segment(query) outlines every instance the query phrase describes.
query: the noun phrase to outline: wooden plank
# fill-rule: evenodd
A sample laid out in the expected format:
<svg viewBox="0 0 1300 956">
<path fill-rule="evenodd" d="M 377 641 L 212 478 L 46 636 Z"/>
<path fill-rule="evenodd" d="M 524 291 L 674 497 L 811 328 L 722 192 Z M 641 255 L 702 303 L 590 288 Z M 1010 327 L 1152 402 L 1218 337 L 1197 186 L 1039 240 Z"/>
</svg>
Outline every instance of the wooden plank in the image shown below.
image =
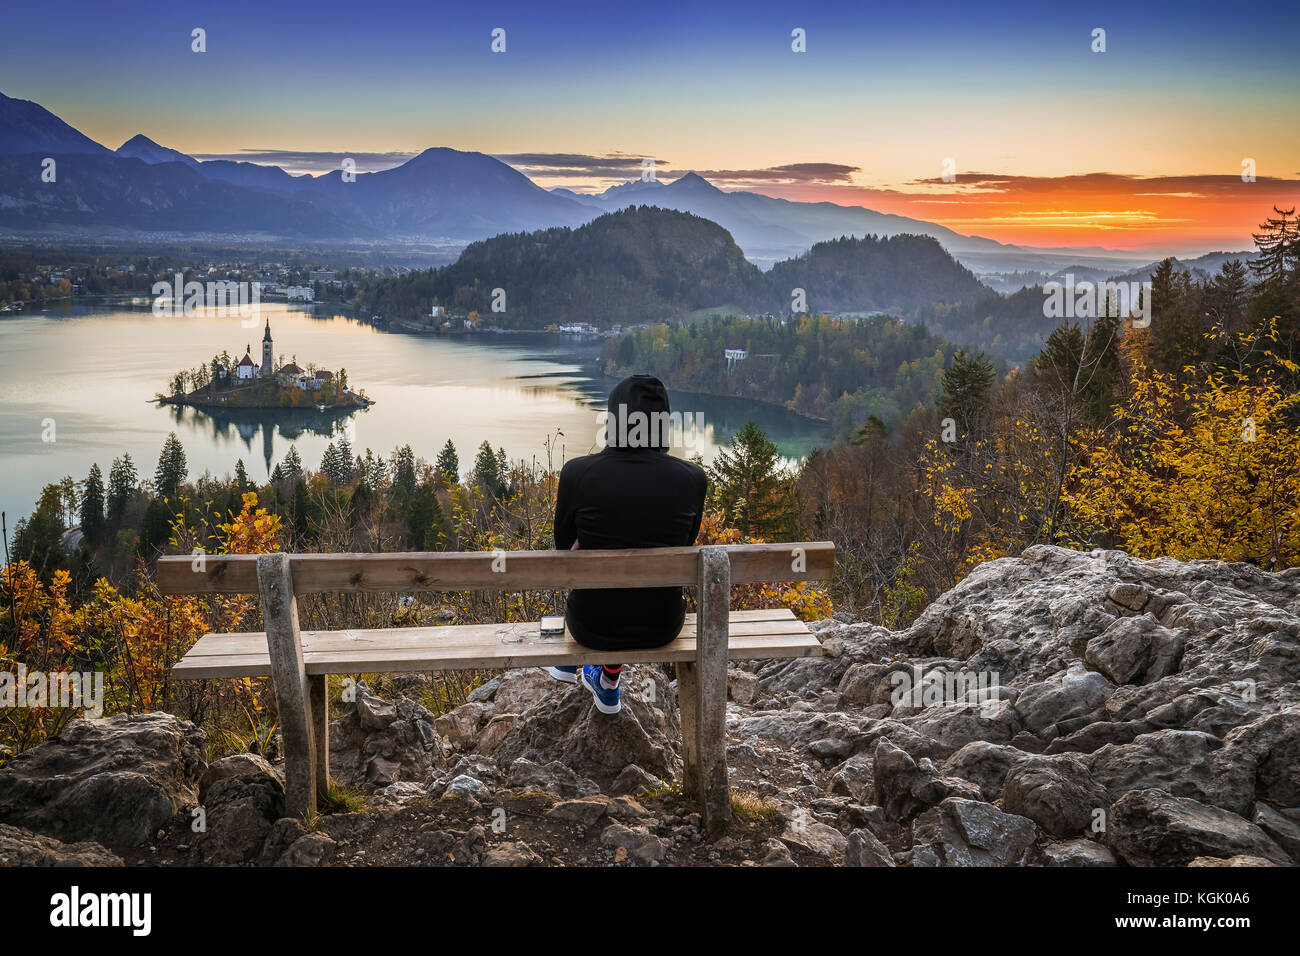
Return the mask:
<svg viewBox="0 0 1300 956">
<path fill-rule="evenodd" d="M 699 547 L 592 551 L 434 552 L 354 554 L 296 554 L 290 556 L 297 594 L 444 591 L 483 589 L 504 590 L 686 586 L 696 583 Z M 735 584 L 830 579 L 834 569 L 834 545 L 827 541 L 725 546 Z M 253 593 L 257 591 L 254 557 L 206 555 L 201 562 L 189 556 L 167 556 L 157 559 L 157 576 L 160 592 L 167 594 L 214 593 Z"/>
<path fill-rule="evenodd" d="M 320 653 L 366 649 L 385 650 L 417 647 L 434 648 L 465 646 L 493 646 L 497 644 L 554 644 L 562 642 L 543 638 L 535 626 L 511 630 L 509 625 L 455 625 L 447 626 L 300 632 L 304 651 Z M 225 634 L 209 634 L 200 639 L 184 658 L 256 653 L 265 645 L 265 634 L 260 632 L 234 632 Z M 733 638 L 807 633 L 807 628 L 791 615 L 770 620 L 733 620 L 729 629 Z M 697 632 L 693 614 L 677 638 L 694 638 Z"/>
<path fill-rule="evenodd" d="M 258 555 L 257 566 L 260 598 L 267 637 L 268 655 L 276 696 L 282 742 L 285 758 L 285 807 L 289 814 L 301 817 L 316 810 L 316 777 L 315 738 L 308 681 L 300 639 L 298 617 L 289 557 L 283 554 Z"/>
<path fill-rule="evenodd" d="M 609 664 L 633 664 L 655 662 L 686 662 L 695 661 L 697 651 L 695 639 L 680 639 L 660 648 L 620 652 L 594 651 L 569 642 L 551 644 L 412 648 L 407 650 L 336 652 L 326 655 L 303 653 L 307 674 L 331 674 L 428 672 L 473 669 L 506 669 L 554 665 Z M 270 676 L 270 663 L 266 652 L 255 654 L 188 657 L 173 667 L 172 676 L 177 679 L 197 679 Z M 790 634 L 749 637 L 730 642 L 728 653 L 729 660 L 781 659 L 823 656 L 822 646 L 812 634 Z"/>
<path fill-rule="evenodd" d="M 682 793 L 688 799 L 700 803 L 699 751 L 698 746 L 699 708 L 699 692 L 698 669 L 694 660 L 676 663 L 678 703 L 681 731 L 683 764 Z"/>
<path fill-rule="evenodd" d="M 720 837 L 731 818 L 731 799 L 726 761 L 726 727 L 727 665 L 729 650 L 730 567 L 727 553 L 720 548 L 706 547 L 700 551 L 699 566 L 697 641 L 697 682 L 698 720 L 695 728 L 698 760 L 698 782 L 704 829 L 710 839 Z"/>
<path fill-rule="evenodd" d="M 314 750 L 316 796 L 318 800 L 324 800 L 329 790 L 329 744 L 327 684 L 328 679 L 325 674 L 308 675 L 309 692 Z"/>
<path fill-rule="evenodd" d="M 156 561 L 156 575 L 159 591 L 164 594 L 227 593 L 258 593 L 257 566 L 257 555 L 204 555 L 201 561 L 189 556 L 163 556 Z"/>
</svg>

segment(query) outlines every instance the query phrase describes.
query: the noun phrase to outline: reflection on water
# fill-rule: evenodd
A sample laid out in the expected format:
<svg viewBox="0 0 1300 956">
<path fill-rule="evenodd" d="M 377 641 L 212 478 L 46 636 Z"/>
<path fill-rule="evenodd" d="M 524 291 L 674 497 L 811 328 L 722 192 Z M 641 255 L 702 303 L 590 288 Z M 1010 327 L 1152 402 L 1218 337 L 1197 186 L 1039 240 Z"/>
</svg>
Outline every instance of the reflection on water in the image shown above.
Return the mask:
<svg viewBox="0 0 1300 956">
<path fill-rule="evenodd" d="M 234 409 L 227 407 L 197 408 L 189 406 L 165 406 L 172 421 L 172 430 L 194 434 L 205 430 L 215 443 L 227 444 L 235 437 L 251 454 L 259 447 L 266 474 L 271 473 L 277 460 L 276 448 L 291 444 L 302 448 L 304 435 L 318 437 L 328 442 L 345 437 L 354 444 L 356 431 L 351 420 L 355 415 L 364 414 L 368 409 L 338 409 L 321 412 L 313 408 L 281 409 L 254 408 Z M 245 460 L 254 460 L 250 453 Z"/>
<path fill-rule="evenodd" d="M 32 507 L 43 485 L 69 475 L 81 481 L 96 461 L 106 477 L 113 459 L 129 451 L 143 479 L 151 477 L 168 431 L 175 431 L 185 447 L 190 475 L 228 476 L 242 457 L 250 478 L 263 481 L 293 443 L 307 466 L 316 468 L 328 443 L 344 431 L 358 454 L 389 455 L 395 447 L 409 443 L 417 455 L 431 462 L 448 439 L 455 443 L 463 472 L 484 440 L 515 458 L 557 467 L 566 459 L 596 450 L 597 418 L 613 382 L 603 379 L 598 368 L 599 341 L 547 334 L 487 335 L 453 339 L 386 333 L 327 310 L 263 304 L 263 318 L 270 317 L 276 360 L 348 372 L 349 383 L 376 401 L 371 408 L 340 416 L 307 409 L 206 410 L 157 405 L 151 401 L 179 368 L 192 368 L 225 351 L 238 358 L 248 345 L 259 359 L 262 328 L 243 328 L 238 316 L 155 316 L 146 308 L 77 308 L 0 318 L 0 507 L 7 512 L 10 527 Z M 709 459 L 752 416 L 786 456 L 800 458 L 826 439 L 825 428 L 773 406 L 675 391 L 668 381 L 674 410 L 705 413 L 706 427 L 698 447 L 679 451 Z"/>
</svg>

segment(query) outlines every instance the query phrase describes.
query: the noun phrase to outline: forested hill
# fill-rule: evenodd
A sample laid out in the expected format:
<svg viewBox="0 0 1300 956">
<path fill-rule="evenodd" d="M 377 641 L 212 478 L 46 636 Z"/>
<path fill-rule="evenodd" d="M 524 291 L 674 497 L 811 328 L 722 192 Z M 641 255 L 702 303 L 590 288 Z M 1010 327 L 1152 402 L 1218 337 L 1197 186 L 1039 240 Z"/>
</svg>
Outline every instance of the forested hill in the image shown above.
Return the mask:
<svg viewBox="0 0 1300 956">
<path fill-rule="evenodd" d="M 776 298 L 776 308 L 791 312 L 792 290 L 803 289 L 807 297 L 806 307 L 795 311 L 812 313 L 877 311 L 905 317 L 936 303 L 972 302 L 990 293 L 969 270 L 954 260 L 935 238 L 917 235 L 900 235 L 889 237 L 841 238 L 815 244 L 805 255 L 775 264 L 767 278 Z"/>
<path fill-rule="evenodd" d="M 697 310 L 731 305 L 749 312 L 887 312 L 909 318 L 937 303 L 965 304 L 991 294 L 934 239 L 923 236 L 847 238 L 817 244 L 804 256 L 777 264 L 767 276 L 747 260 L 728 232 L 714 222 L 686 213 L 641 205 L 604 215 L 584 226 L 502 235 L 470 245 L 452 266 L 376 281 L 361 291 L 361 308 L 393 319 L 427 316 L 434 302 L 457 314 L 479 313 L 487 324 L 513 328 L 540 328 L 553 323 L 588 322 L 599 327 L 680 319 Z M 495 289 L 504 290 L 504 310 L 492 310 Z M 794 289 L 803 289 L 807 305 L 799 309 L 791 296 Z"/>
<path fill-rule="evenodd" d="M 455 313 L 479 312 L 491 324 L 517 328 L 542 327 L 551 323 L 586 322 L 602 326 L 658 320 L 725 303 L 756 309 L 762 302 L 763 278 L 758 268 L 746 260 L 729 233 L 717 224 L 690 214 L 650 207 L 638 207 L 607 214 L 582 227 L 503 235 L 469 245 L 454 265 L 378 282 L 363 290 L 364 308 L 387 316 L 408 317 L 427 315 L 434 301 Z M 493 312 L 494 289 L 504 289 L 505 311 Z"/>
<path fill-rule="evenodd" d="M 727 318 L 703 323 L 633 329 L 605 343 L 603 359 L 607 374 L 654 373 L 673 386 L 691 391 L 746 397 L 781 404 L 797 412 L 829 420 L 837 438 L 847 437 L 872 414 L 887 422 L 898 420 L 919 405 L 931 404 L 957 347 L 920 324 L 882 317 L 853 320 L 817 315 L 783 323 L 773 318 Z M 729 364 L 723 356 L 726 349 L 745 350 L 745 359 Z"/>
</svg>

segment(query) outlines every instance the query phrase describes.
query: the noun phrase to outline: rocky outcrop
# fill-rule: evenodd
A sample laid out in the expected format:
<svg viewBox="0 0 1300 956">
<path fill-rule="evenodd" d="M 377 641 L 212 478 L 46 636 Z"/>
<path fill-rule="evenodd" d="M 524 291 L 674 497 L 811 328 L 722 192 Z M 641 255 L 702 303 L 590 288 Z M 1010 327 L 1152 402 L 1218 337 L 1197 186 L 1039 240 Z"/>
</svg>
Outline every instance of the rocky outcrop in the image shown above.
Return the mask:
<svg viewBox="0 0 1300 956">
<path fill-rule="evenodd" d="M 494 760 L 504 769 L 520 758 L 542 766 L 557 762 L 604 787 L 609 787 L 630 764 L 659 777 L 675 777 L 679 771 L 679 723 L 674 689 L 661 668 L 647 665 L 624 669 L 621 713 L 604 716 L 594 709 L 590 692 L 578 685 L 556 685 L 565 689 L 550 693 L 519 715 L 493 753 Z"/>
<path fill-rule="evenodd" d="M 405 697 L 392 701 L 382 700 L 360 681 L 356 686 L 355 701 L 345 703 L 343 716 L 330 724 L 330 776 L 347 786 L 383 787 L 401 781 L 426 780 L 432 770 L 445 765 L 442 741 L 434 727 L 434 718 L 423 706 Z"/>
<path fill-rule="evenodd" d="M 1156 789 L 1144 789 L 1127 792 L 1113 806 L 1106 832 L 1108 845 L 1131 866 L 1183 865 L 1202 857 L 1228 858 L 1241 855 L 1259 857 L 1282 866 L 1292 862 L 1283 850 L 1257 826 L 1228 811 Z"/>
<path fill-rule="evenodd" d="M 0 867 L 16 866 L 29 867 L 65 867 L 120 866 L 124 864 L 120 858 L 97 843 L 86 841 L 74 843 L 65 843 L 56 839 L 8 825 L 0 824 Z"/>
<path fill-rule="evenodd" d="M 42 833 L 69 842 L 92 841 L 112 847 L 140 846 L 183 809 L 198 803 L 198 783 L 206 767 L 204 735 L 195 725 L 162 712 L 140 715 L 74 720 L 59 736 L 9 760 L 0 771 L 0 822 Z"/>
<path fill-rule="evenodd" d="M 164 715 L 99 722 L 114 731 L 74 730 L 0 769 L 0 821 L 72 840 L 142 838 L 201 796 L 209 825 L 192 847 L 199 861 L 291 866 L 358 862 L 358 833 L 377 833 L 408 810 L 435 816 L 399 839 L 425 865 L 522 866 L 555 861 L 560 848 L 586 841 L 566 862 L 649 866 L 723 861 L 768 866 L 1250 866 L 1300 863 L 1300 569 L 1273 575 L 1243 564 L 1136 560 L 1119 552 L 1036 547 L 978 567 L 901 632 L 838 618 L 811 623 L 826 657 L 735 664 L 728 673 L 727 758 L 745 825 L 711 845 L 690 805 L 664 794 L 680 775 L 680 732 L 672 669 L 650 664 L 625 669 L 622 713 L 599 715 L 585 688 L 556 682 L 539 669 L 510 670 L 475 690 L 464 705 L 435 718 L 411 699 L 383 700 L 364 687 L 332 730 L 332 775 L 370 792 L 369 812 L 323 817 L 316 830 L 279 818 L 284 796 L 277 768 L 249 754 L 225 759 L 204 770 L 198 732 Z M 486 822 L 507 802 L 531 830 L 488 833 Z M 44 845 L 21 851 L 35 857 L 97 853 Z M 117 794 L 103 806 L 80 792 Z M 128 757 L 113 757 L 118 732 Z M 417 674 L 394 686 L 422 686 Z"/>
</svg>

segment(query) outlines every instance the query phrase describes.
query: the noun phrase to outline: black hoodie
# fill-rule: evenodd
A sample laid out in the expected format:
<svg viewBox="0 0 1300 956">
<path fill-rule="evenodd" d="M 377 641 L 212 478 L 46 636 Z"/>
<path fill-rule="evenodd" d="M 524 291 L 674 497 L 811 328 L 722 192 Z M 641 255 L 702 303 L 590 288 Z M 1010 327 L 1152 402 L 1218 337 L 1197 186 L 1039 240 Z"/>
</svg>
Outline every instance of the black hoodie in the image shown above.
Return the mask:
<svg viewBox="0 0 1300 956">
<path fill-rule="evenodd" d="M 601 452 L 571 460 L 564 465 L 559 480 L 554 526 L 555 548 L 568 551 L 577 540 L 582 550 L 665 547 L 692 545 L 699 531 L 708 479 L 700 466 L 668 455 L 666 429 L 653 427 L 655 414 L 670 412 L 666 389 L 656 377 L 637 374 L 618 383 L 610 393 L 606 426 L 606 446 Z M 655 648 L 672 640 L 680 630 L 685 615 L 681 588 L 571 590 L 567 605 L 567 626 L 578 643 L 597 649 Z"/>
</svg>

